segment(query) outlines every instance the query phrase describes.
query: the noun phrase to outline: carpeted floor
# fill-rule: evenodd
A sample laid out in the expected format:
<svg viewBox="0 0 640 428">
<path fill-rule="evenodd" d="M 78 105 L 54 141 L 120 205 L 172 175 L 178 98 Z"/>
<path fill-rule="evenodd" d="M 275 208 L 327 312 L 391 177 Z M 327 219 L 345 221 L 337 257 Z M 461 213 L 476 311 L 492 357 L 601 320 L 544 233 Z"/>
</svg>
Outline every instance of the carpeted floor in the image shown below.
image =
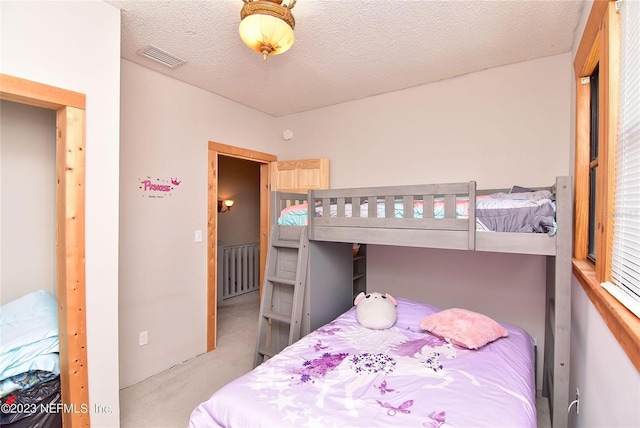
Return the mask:
<svg viewBox="0 0 640 428">
<path fill-rule="evenodd" d="M 211 394 L 229 382 L 252 369 L 257 335 L 259 303 L 259 292 L 253 292 L 226 300 L 218 308 L 218 346 L 215 351 L 203 354 L 120 391 L 121 428 L 183 428 L 187 426 L 191 411 L 199 404 L 209 398 Z M 538 398 L 537 402 L 538 420 L 538 428 L 551 427 L 548 404 L 546 399 Z"/>
<path fill-rule="evenodd" d="M 196 357 L 120 391 L 120 420 L 122 428 L 159 428 L 164 427 L 179 428 L 187 426 L 191 411 L 199 404 L 207 399 L 217 390 L 232 380 L 251 370 L 253 365 L 257 335 L 259 303 L 259 292 L 251 292 L 246 294 L 225 300 L 218 308 L 218 333 L 216 350 Z"/>
</svg>

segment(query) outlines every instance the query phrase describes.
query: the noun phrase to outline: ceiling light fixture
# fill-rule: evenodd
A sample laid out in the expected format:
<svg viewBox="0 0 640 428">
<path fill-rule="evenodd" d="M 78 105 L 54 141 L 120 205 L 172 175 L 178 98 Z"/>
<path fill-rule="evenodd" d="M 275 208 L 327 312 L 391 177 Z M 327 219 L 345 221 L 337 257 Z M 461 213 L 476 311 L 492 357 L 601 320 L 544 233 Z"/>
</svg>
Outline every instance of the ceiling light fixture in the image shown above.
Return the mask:
<svg viewBox="0 0 640 428">
<path fill-rule="evenodd" d="M 262 54 L 265 61 L 269 55 L 276 55 L 285 52 L 293 45 L 295 21 L 291 11 L 297 0 L 289 0 L 287 5 L 282 5 L 283 0 L 243 0 L 244 5 L 241 11 L 241 21 L 239 27 L 240 37 L 249 48 Z"/>
</svg>

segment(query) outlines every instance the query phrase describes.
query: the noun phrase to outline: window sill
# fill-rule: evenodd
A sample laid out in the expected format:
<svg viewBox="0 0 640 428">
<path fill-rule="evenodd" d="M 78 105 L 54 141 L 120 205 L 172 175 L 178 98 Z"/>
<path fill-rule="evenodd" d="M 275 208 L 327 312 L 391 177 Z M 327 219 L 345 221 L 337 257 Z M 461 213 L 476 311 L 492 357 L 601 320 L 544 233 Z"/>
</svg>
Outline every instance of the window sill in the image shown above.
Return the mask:
<svg viewBox="0 0 640 428">
<path fill-rule="evenodd" d="M 594 267 L 591 263 L 585 260 L 579 260 L 573 259 L 573 273 L 583 287 L 586 293 L 591 301 L 597 309 L 613 334 L 621 345 L 638 371 L 640 371 L 640 319 L 632 313 L 605 290 L 596 279 Z"/>
</svg>

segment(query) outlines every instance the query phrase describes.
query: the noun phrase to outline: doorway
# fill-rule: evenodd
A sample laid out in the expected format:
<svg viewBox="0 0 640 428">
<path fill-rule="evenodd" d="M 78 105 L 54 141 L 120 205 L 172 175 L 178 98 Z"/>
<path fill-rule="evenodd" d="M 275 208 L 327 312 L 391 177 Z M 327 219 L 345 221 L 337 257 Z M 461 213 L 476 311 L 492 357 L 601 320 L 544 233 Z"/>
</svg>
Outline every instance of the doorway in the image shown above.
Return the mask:
<svg viewBox="0 0 640 428">
<path fill-rule="evenodd" d="M 217 283 L 218 273 L 218 199 L 224 195 L 218 195 L 219 165 L 219 156 L 227 156 L 257 162 L 260 170 L 260 196 L 259 253 L 260 257 L 259 268 L 259 284 L 262 284 L 266 260 L 269 232 L 269 203 L 270 181 L 270 164 L 278 159 L 275 155 L 260 152 L 236 147 L 214 142 L 209 142 L 208 153 L 208 212 L 207 245 L 207 341 L 206 347 L 208 352 L 216 348 L 218 287 Z"/>
<path fill-rule="evenodd" d="M 59 330 L 62 402 L 64 406 L 82 408 L 89 405 L 85 303 L 85 155 L 85 132 L 86 96 L 82 94 L 0 73 L 0 99 L 50 109 L 56 112 L 56 266 Z M 90 427 L 90 412 L 63 412 L 63 427 Z"/>
</svg>

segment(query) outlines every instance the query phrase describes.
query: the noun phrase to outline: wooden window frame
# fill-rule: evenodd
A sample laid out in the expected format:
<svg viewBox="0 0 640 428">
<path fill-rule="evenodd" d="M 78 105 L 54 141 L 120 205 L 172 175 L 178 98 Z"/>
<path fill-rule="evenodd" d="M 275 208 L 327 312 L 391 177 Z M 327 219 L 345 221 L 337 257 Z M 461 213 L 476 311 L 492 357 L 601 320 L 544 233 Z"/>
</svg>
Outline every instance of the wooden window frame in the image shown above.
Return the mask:
<svg viewBox="0 0 640 428">
<path fill-rule="evenodd" d="M 576 85 L 576 129 L 575 152 L 575 204 L 573 272 L 588 296 L 638 371 L 640 371 L 640 320 L 599 284 L 610 279 L 613 229 L 613 208 L 615 189 L 615 153 L 618 125 L 620 45 L 620 17 L 613 0 L 594 0 L 574 62 Z M 590 75 L 598 64 L 600 68 L 599 89 L 599 170 L 596 186 L 596 233 L 596 263 L 588 261 L 589 187 L 590 85 L 582 83 L 582 78 Z"/>
</svg>

